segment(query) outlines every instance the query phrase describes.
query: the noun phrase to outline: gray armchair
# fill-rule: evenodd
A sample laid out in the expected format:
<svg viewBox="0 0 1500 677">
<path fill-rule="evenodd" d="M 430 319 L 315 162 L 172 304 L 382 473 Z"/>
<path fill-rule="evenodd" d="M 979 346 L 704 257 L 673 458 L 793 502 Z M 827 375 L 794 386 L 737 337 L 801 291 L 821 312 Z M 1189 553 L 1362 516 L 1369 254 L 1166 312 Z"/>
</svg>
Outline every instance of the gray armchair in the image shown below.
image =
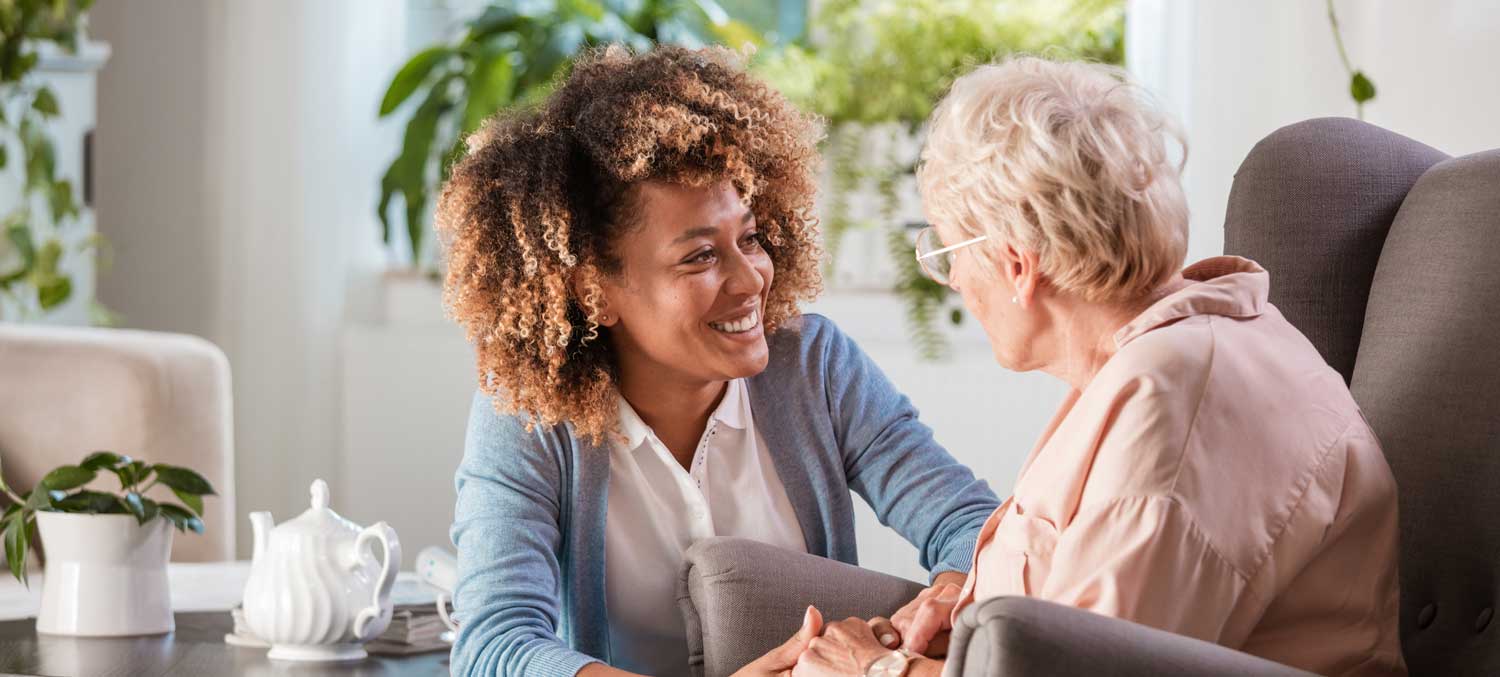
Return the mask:
<svg viewBox="0 0 1500 677">
<path fill-rule="evenodd" d="M 1254 147 L 1236 175 L 1225 220 L 1226 252 L 1257 260 L 1272 273 L 1271 299 L 1346 379 L 1382 444 L 1398 482 L 1401 530 L 1401 640 L 1406 661 L 1413 675 L 1500 675 L 1500 645 L 1492 621 L 1500 585 L 1500 384 L 1500 150 L 1455 158 L 1380 128 L 1348 119 L 1316 119 L 1279 129 Z M 805 605 L 816 604 L 832 617 L 888 615 L 911 598 L 921 585 L 848 565 L 732 539 L 710 539 L 689 549 L 678 600 L 688 626 L 692 665 L 698 675 L 726 675 L 785 640 L 798 628 Z M 1288 675 L 1305 673 L 1216 645 L 1034 599 L 997 597 L 963 611 L 950 644 L 947 675 Z"/>
</svg>

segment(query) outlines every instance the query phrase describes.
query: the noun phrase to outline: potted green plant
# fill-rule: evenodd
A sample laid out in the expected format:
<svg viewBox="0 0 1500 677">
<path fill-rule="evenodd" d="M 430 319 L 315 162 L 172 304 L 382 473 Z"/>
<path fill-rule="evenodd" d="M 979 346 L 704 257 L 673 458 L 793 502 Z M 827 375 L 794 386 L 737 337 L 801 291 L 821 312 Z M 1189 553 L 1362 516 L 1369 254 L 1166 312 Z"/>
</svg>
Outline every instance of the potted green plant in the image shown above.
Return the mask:
<svg viewBox="0 0 1500 677">
<path fill-rule="evenodd" d="M 166 571 L 173 529 L 203 533 L 203 497 L 216 493 L 208 480 L 190 469 L 164 464 L 152 464 L 105 450 L 89 454 L 80 464 L 60 466 L 46 474 L 31 491 L 19 494 L 0 480 L 0 493 L 11 502 L 0 519 L 7 562 L 13 576 L 27 586 L 27 553 L 38 536 L 47 556 L 37 631 L 49 635 L 116 636 L 166 633 L 174 629 Z M 117 493 L 86 488 L 103 473 L 115 476 L 121 486 Z M 158 484 L 167 487 L 181 503 L 157 502 L 144 495 Z"/>
</svg>

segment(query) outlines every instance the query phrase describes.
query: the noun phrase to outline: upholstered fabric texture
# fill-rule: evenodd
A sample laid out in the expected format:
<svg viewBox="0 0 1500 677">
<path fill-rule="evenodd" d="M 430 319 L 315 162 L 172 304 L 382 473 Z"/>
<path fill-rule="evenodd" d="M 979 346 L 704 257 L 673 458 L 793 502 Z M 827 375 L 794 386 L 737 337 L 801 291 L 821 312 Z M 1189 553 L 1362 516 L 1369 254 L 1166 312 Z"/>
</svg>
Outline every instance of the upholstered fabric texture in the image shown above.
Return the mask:
<svg viewBox="0 0 1500 677">
<path fill-rule="evenodd" d="M 687 552 L 678 594 L 679 606 L 687 622 L 690 665 L 695 676 L 714 677 L 729 675 L 787 640 L 800 628 L 807 605 L 816 605 L 827 621 L 851 617 L 890 616 L 924 589 L 921 584 L 832 560 L 789 551 L 745 539 L 713 538 L 695 543 Z"/>
<path fill-rule="evenodd" d="M 1196 677 L 1206 675 L 1273 676 L 1311 675 L 1302 671 L 1213 644 L 1067 606 L 1027 597 L 998 597 L 966 608 L 957 618 L 944 675 L 955 676 L 1087 675 L 1093 677 Z"/>
<path fill-rule="evenodd" d="M 92 451 L 111 450 L 144 460 L 194 468 L 212 483 L 219 495 L 205 498 L 205 534 L 175 534 L 172 555 L 173 561 L 213 561 L 234 559 L 236 524 L 230 374 L 227 359 L 219 349 L 199 337 L 141 331 L 0 325 L 0 450 L 6 482 L 19 490 L 30 489 L 46 472 L 59 465 L 76 464 Z M 177 501 L 165 486 L 157 486 L 146 495 L 159 501 Z M 112 477 L 95 480 L 105 490 L 119 489 Z"/>
<path fill-rule="evenodd" d="M 1491 620 L 1500 601 L 1500 391 L 1500 180 L 1500 149 L 1444 161 L 1430 168 L 1415 185 L 1396 215 L 1374 275 L 1351 389 L 1381 441 L 1397 479 L 1401 516 L 1401 628 L 1404 654 L 1413 675 L 1500 675 L 1500 629 Z"/>
<path fill-rule="evenodd" d="M 1326 361 L 1348 380 L 1352 376 L 1368 291 L 1386 233 L 1408 190 L 1430 166 L 1446 158 L 1445 154 L 1412 140 L 1368 124 L 1345 118 L 1322 118 L 1294 124 L 1273 132 L 1253 148 L 1235 175 L 1225 218 L 1225 252 L 1255 260 L 1272 273 L 1271 302 L 1320 349 Z"/>
</svg>

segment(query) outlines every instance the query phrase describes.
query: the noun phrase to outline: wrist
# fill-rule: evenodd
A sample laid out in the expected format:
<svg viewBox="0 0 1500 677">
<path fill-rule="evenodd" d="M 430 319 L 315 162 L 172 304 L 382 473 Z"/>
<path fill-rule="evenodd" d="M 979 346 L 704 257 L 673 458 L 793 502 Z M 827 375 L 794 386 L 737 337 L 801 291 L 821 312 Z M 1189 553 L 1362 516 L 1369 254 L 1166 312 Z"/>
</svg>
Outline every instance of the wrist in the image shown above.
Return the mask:
<svg viewBox="0 0 1500 677">
<path fill-rule="evenodd" d="M 951 584 L 956 586 L 962 588 L 967 579 L 967 574 L 962 572 L 954 571 L 946 571 L 933 577 L 932 582 L 930 587 L 935 587 L 946 584 Z"/>
<path fill-rule="evenodd" d="M 905 674 L 901 677 L 941 677 L 945 664 L 945 660 L 929 658 L 915 653 L 909 662 Z"/>
<path fill-rule="evenodd" d="M 906 677 L 910 672 L 910 666 L 917 656 L 903 648 L 890 651 L 883 651 L 872 660 L 866 661 L 865 677 Z"/>
</svg>

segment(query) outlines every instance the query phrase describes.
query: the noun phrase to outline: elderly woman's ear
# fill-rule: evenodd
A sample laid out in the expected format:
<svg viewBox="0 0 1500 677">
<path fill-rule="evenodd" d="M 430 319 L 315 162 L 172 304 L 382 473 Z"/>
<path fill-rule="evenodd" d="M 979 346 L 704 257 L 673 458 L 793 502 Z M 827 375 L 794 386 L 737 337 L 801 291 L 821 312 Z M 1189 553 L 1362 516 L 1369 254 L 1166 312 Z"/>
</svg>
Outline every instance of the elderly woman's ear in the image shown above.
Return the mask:
<svg viewBox="0 0 1500 677">
<path fill-rule="evenodd" d="M 1000 258 L 1003 262 L 1002 273 L 1007 279 L 1013 291 L 1013 301 L 1023 309 L 1029 309 L 1034 302 L 1035 296 L 1043 282 L 1039 264 L 1039 258 L 1034 251 L 1018 249 L 1012 245 L 1006 244 L 1001 247 Z"/>
</svg>

